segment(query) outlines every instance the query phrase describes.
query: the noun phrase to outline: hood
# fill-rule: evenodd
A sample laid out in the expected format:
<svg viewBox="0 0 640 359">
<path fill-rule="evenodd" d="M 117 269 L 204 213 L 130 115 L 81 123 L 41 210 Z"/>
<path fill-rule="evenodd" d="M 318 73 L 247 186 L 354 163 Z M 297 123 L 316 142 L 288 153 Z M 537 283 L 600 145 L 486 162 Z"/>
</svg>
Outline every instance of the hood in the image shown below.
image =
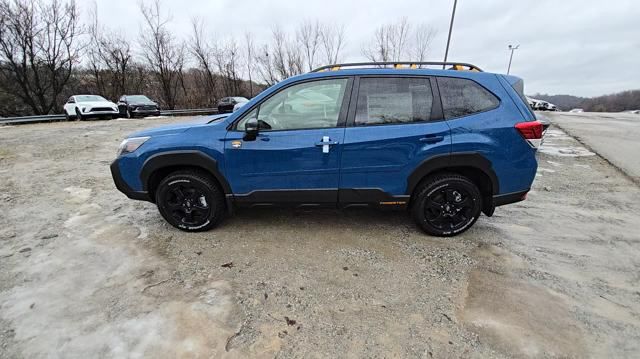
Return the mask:
<svg viewBox="0 0 640 359">
<path fill-rule="evenodd" d="M 140 101 L 130 102 L 129 105 L 137 106 L 144 105 L 153 105 L 157 106 L 158 105 L 156 102 L 152 101 L 148 100 L 150 101 Z"/>
<path fill-rule="evenodd" d="M 118 106 L 114 103 L 109 101 L 88 101 L 84 102 L 80 102 L 76 103 L 77 107 L 88 107 L 86 108 L 95 107 L 116 107 Z"/>
<path fill-rule="evenodd" d="M 150 137 L 162 135 L 166 135 L 180 133 L 192 128 L 209 124 L 220 123 L 224 123 L 223 119 L 229 115 L 227 114 L 221 114 L 223 115 L 204 116 L 193 119 L 187 122 L 157 127 L 144 130 L 134 133 L 127 137 L 137 137 L 150 136 Z"/>
</svg>

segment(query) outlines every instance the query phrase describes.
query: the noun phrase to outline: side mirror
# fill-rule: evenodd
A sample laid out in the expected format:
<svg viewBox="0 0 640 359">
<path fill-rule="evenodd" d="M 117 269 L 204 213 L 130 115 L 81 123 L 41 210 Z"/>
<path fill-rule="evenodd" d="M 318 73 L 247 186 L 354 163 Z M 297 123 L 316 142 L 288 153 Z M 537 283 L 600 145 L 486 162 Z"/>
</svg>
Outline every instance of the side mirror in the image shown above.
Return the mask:
<svg viewBox="0 0 640 359">
<path fill-rule="evenodd" d="M 257 118 L 250 118 L 245 124 L 245 133 L 244 140 L 247 141 L 251 141 L 255 140 L 257 136 L 259 131 L 259 127 Z"/>
</svg>

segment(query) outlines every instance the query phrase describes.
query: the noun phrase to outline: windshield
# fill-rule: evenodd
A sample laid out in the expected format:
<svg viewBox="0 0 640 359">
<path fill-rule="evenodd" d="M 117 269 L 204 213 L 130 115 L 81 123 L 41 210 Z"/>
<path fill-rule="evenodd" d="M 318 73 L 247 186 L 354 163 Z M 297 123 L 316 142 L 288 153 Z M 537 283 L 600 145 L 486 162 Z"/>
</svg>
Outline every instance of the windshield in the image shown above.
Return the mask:
<svg viewBox="0 0 640 359">
<path fill-rule="evenodd" d="M 100 96 L 94 95 L 76 95 L 75 98 L 76 102 L 92 102 L 107 101 L 106 99 Z"/>
<path fill-rule="evenodd" d="M 148 102 L 152 102 L 149 98 L 143 95 L 134 95 L 130 96 L 127 96 L 127 100 L 130 101 Z"/>
</svg>

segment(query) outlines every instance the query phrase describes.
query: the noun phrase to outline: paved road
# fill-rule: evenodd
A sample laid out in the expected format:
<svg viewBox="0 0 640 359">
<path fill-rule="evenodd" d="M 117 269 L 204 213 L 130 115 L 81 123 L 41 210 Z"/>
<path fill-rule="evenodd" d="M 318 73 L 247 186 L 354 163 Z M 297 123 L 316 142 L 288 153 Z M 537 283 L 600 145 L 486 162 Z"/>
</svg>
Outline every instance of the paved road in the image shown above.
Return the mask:
<svg viewBox="0 0 640 359">
<path fill-rule="evenodd" d="M 550 120 L 571 135 L 575 137 L 633 178 L 636 183 L 640 183 L 640 115 L 621 113 L 544 113 Z"/>
</svg>

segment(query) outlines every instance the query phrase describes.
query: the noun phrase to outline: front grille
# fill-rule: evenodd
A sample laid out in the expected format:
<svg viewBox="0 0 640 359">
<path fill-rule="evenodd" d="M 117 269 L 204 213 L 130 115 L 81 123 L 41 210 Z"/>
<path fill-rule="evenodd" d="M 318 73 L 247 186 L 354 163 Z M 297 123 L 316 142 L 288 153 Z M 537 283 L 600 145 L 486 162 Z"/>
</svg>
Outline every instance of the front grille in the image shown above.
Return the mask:
<svg viewBox="0 0 640 359">
<path fill-rule="evenodd" d="M 113 108 L 107 107 L 95 107 L 91 109 L 91 112 L 110 111 L 114 111 Z"/>
<path fill-rule="evenodd" d="M 146 105 L 144 106 L 138 106 L 135 110 L 142 111 L 156 110 L 156 106 L 152 105 Z"/>
</svg>

